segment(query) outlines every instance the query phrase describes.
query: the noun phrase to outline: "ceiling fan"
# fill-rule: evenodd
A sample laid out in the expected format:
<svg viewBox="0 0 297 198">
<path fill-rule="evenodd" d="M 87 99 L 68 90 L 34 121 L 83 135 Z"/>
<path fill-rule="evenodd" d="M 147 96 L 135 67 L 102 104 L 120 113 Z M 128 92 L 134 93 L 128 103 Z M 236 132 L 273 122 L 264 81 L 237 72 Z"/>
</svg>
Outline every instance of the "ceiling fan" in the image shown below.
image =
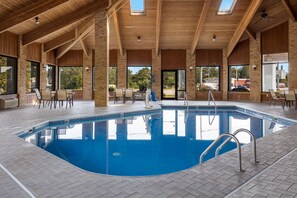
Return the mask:
<svg viewBox="0 0 297 198">
<path fill-rule="evenodd" d="M 256 24 L 261 21 L 264 20 L 266 20 L 268 23 L 270 19 L 276 18 L 277 17 L 269 16 L 268 13 L 264 10 L 262 10 L 260 14 L 260 16 L 261 18 L 254 23 Z"/>
</svg>

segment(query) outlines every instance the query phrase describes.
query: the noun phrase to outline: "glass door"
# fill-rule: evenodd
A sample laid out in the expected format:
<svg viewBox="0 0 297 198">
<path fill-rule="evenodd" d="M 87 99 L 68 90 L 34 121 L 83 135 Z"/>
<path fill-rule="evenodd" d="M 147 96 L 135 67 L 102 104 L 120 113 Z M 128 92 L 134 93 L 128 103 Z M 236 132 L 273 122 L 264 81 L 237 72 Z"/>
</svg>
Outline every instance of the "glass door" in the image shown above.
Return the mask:
<svg viewBox="0 0 297 198">
<path fill-rule="evenodd" d="M 186 89 L 186 77 L 185 70 L 166 70 L 162 71 L 162 99 L 175 99 L 173 100 L 180 99 L 184 99 L 184 92 Z"/>
<path fill-rule="evenodd" d="M 177 98 L 176 91 L 177 84 L 176 83 L 177 80 L 176 71 L 162 71 L 162 99 L 175 99 Z"/>
</svg>

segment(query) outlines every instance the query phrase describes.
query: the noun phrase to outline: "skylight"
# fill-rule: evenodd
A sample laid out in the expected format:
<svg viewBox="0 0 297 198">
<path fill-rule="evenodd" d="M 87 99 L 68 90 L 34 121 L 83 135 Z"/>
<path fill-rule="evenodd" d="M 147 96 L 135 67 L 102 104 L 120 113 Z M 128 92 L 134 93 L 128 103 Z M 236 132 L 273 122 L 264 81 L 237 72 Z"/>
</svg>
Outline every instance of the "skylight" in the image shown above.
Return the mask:
<svg viewBox="0 0 297 198">
<path fill-rule="evenodd" d="M 217 14 L 220 15 L 224 15 L 231 14 L 236 2 L 236 0 L 221 0 L 221 3 Z"/>
<path fill-rule="evenodd" d="M 145 4 L 145 0 L 130 0 L 131 15 L 144 15 Z"/>
</svg>

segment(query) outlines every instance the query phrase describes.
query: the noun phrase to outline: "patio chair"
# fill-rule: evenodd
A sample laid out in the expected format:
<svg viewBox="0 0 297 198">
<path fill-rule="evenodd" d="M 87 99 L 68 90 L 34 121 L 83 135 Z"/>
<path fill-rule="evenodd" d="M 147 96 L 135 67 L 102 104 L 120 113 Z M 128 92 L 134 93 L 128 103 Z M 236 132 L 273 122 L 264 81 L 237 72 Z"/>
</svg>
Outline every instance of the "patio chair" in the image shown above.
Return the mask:
<svg viewBox="0 0 297 198">
<path fill-rule="evenodd" d="M 135 101 L 133 90 L 134 89 L 126 89 L 125 91 L 124 104 L 127 100 L 127 99 L 132 101 L 133 104 Z"/>
<path fill-rule="evenodd" d="M 270 94 L 270 100 L 269 107 L 273 101 L 275 106 L 276 102 L 281 102 L 282 106 L 284 107 L 285 102 L 285 98 L 280 96 L 277 96 L 273 89 L 268 89 L 268 90 Z"/>
<path fill-rule="evenodd" d="M 291 104 L 293 107 L 294 103 L 295 102 L 296 102 L 295 94 L 294 91 L 288 91 L 288 93 L 285 93 L 285 105 L 291 108 Z"/>
<path fill-rule="evenodd" d="M 46 89 L 42 90 L 41 94 L 41 98 L 43 102 L 43 108 L 45 105 L 44 103 L 46 102 L 47 105 L 47 102 L 50 106 L 51 109 L 52 107 L 52 103 L 54 99 L 54 96 L 53 98 L 51 91 L 49 89 Z"/>
<path fill-rule="evenodd" d="M 39 109 L 41 104 L 42 99 L 41 95 L 38 89 L 36 88 L 35 87 L 34 91 L 36 95 L 36 101 L 38 105 L 39 103 Z"/>
<path fill-rule="evenodd" d="M 119 102 L 117 101 L 121 98 L 123 99 L 123 103 L 125 99 L 123 98 L 125 97 L 124 94 L 123 89 L 116 89 L 115 92 L 114 103 Z"/>
<path fill-rule="evenodd" d="M 61 106 L 60 103 L 61 101 L 62 103 L 62 107 L 63 105 L 64 100 L 66 103 L 66 110 L 68 106 L 68 102 L 70 107 L 71 107 L 71 100 L 67 95 L 67 94 L 66 90 L 57 90 L 56 94 L 55 106 L 55 108 L 57 104 L 56 103 L 59 102 L 59 107 Z"/>
</svg>

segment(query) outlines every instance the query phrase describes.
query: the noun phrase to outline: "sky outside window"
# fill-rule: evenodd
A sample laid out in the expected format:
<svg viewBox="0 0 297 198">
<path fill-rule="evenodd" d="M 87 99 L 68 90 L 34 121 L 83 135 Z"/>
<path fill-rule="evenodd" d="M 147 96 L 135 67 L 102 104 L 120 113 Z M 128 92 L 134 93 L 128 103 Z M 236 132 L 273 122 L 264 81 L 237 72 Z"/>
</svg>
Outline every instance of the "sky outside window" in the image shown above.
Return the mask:
<svg viewBox="0 0 297 198">
<path fill-rule="evenodd" d="M 144 0 L 130 0 L 131 14 L 134 15 L 139 15 L 144 14 Z"/>
<path fill-rule="evenodd" d="M 219 15 L 230 14 L 231 14 L 233 8 L 235 4 L 236 0 L 221 0 L 221 2 L 218 13 Z"/>
</svg>

